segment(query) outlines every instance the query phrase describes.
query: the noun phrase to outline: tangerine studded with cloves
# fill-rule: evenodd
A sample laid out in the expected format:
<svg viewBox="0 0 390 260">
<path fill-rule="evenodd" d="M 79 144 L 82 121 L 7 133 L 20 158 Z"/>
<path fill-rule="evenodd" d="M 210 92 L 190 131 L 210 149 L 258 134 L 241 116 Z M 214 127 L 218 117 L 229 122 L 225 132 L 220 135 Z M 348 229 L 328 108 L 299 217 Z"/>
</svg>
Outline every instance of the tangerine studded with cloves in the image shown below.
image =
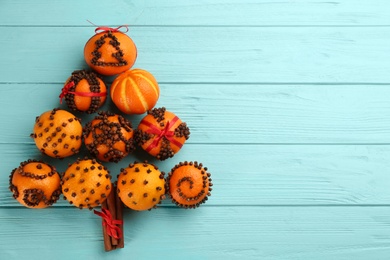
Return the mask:
<svg viewBox="0 0 390 260">
<path fill-rule="evenodd" d="M 184 122 L 173 113 L 166 110 L 166 107 L 155 108 L 148 111 L 146 116 L 141 121 L 137 129 L 135 137 L 136 143 L 143 148 L 146 152 L 160 160 L 164 160 L 173 157 L 182 147 L 190 135 L 190 130 L 185 122 Z"/>
<path fill-rule="evenodd" d="M 83 131 L 84 141 L 87 148 L 91 154 L 100 160 L 107 162 L 118 162 L 135 150 L 134 140 L 133 137 L 134 133 L 131 122 L 123 117 L 123 116 L 108 112 L 104 112 L 102 111 L 90 122 L 86 124 Z"/>
<path fill-rule="evenodd" d="M 131 209 L 140 211 L 145 210 L 149 210 L 156 207 L 165 197 L 165 185 L 164 172 L 159 171 L 158 167 L 147 162 L 141 163 L 136 162 L 129 165 L 128 167 L 121 170 L 117 180 L 117 190 L 118 196 L 125 205 Z"/>
<path fill-rule="evenodd" d="M 10 191 L 13 193 L 13 197 L 21 204 L 30 208 L 45 208 L 50 206 L 58 200 L 61 193 L 60 181 L 60 177 L 55 168 L 49 164 L 36 160 L 29 160 L 21 163 L 19 167 L 14 169 L 10 174 L 9 187 Z"/>
<path fill-rule="evenodd" d="M 77 161 L 69 166 L 63 175 L 62 180 L 62 191 L 65 199 L 69 201 L 69 203 L 81 209 L 86 208 L 91 209 L 99 205 L 106 200 L 112 188 L 111 177 L 109 170 L 106 167 L 99 163 L 94 159 L 84 159 L 82 160 L 78 159 Z"/>
<path fill-rule="evenodd" d="M 65 98 L 65 100 L 69 109 L 75 111 L 85 112 L 89 114 L 96 112 L 104 103 L 106 99 L 107 95 L 107 89 L 103 81 L 97 75 L 97 74 L 91 71 L 82 70 L 78 70 L 73 72 L 71 76 L 67 79 L 62 90 L 60 97 L 62 102 L 62 98 Z"/>
<path fill-rule="evenodd" d="M 178 164 L 169 172 L 167 179 L 167 189 L 170 196 L 171 196 L 172 202 L 181 207 L 188 208 L 195 208 L 206 202 L 208 198 L 211 194 L 212 188 L 211 189 L 212 183 L 211 174 L 207 171 L 207 167 L 202 166 L 202 163 L 194 162 L 189 162 L 185 161 Z"/>
<path fill-rule="evenodd" d="M 84 57 L 87 64 L 94 70 L 103 75 L 114 75 L 129 70 L 135 62 L 137 55 L 137 49 L 132 39 L 127 35 L 119 31 L 111 31 L 110 30 L 102 32 L 96 34 L 89 39 L 85 45 L 84 50 Z"/>
<path fill-rule="evenodd" d="M 78 153 L 82 143 L 82 129 L 81 120 L 68 111 L 57 109 L 53 109 L 53 110 L 45 112 L 36 118 L 32 134 L 30 135 L 34 140 L 37 147 L 42 153 L 54 158 L 63 158 Z"/>
</svg>

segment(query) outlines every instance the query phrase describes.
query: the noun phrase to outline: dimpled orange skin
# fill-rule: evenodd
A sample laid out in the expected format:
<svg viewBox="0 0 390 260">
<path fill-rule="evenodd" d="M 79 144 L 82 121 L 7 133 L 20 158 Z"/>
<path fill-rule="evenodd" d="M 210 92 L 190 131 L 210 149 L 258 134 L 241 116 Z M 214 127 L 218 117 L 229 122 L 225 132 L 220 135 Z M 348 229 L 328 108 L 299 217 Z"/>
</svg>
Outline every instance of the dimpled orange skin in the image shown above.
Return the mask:
<svg viewBox="0 0 390 260">
<path fill-rule="evenodd" d="M 109 126 L 110 123 L 121 124 L 119 118 L 120 116 L 116 114 L 108 114 L 100 113 L 99 116 L 86 125 L 84 132 L 84 141 L 87 148 L 90 152 L 100 160 L 107 162 L 111 161 L 118 162 L 134 150 L 132 138 L 133 138 L 134 132 L 131 128 L 131 125 L 125 126 L 128 128 L 121 126 L 119 130 L 122 136 L 126 140 L 118 140 L 119 136 L 116 132 L 118 131 L 118 126 Z M 102 137 L 95 141 L 94 135 L 100 135 L 103 133 L 103 129 L 99 128 L 98 125 L 103 122 L 104 124 L 104 129 L 107 133 L 105 137 Z M 113 141 L 108 139 L 108 135 L 116 139 Z M 120 153 L 118 156 L 114 154 L 113 150 Z"/>
<path fill-rule="evenodd" d="M 25 162 L 21 163 L 20 167 L 16 169 L 11 173 L 10 180 L 10 188 L 14 195 L 14 198 L 21 204 L 29 208 L 45 208 L 51 205 L 57 201 L 61 192 L 60 187 L 60 177 L 54 167 L 42 162 L 33 161 L 31 162 Z M 31 204 L 32 197 L 37 194 L 33 194 L 25 198 L 26 191 L 34 189 L 44 192 L 38 195 L 37 196 L 40 202 Z"/>
<path fill-rule="evenodd" d="M 151 109 L 155 106 L 158 100 L 160 93 L 159 87 L 157 81 L 151 73 L 145 70 L 139 69 L 134 69 L 122 73 L 114 80 L 110 88 L 110 94 L 112 100 L 119 110 L 126 114 L 142 114 Z"/>
<path fill-rule="evenodd" d="M 135 62 L 137 55 L 137 49 L 132 39 L 124 33 L 120 32 L 101 32 L 91 37 L 87 42 L 84 48 L 84 57 L 87 64 L 94 70 L 100 74 L 110 76 L 115 75 L 130 69 Z M 119 46 L 114 46 L 109 42 L 113 40 L 115 43 L 119 43 Z M 99 45 L 99 41 L 105 41 L 100 47 Z M 112 55 L 120 55 L 116 57 Z"/>
<path fill-rule="evenodd" d="M 75 206 L 81 208 L 87 208 L 91 209 L 99 205 L 106 200 L 112 188 L 111 177 L 110 173 L 105 167 L 94 160 L 86 159 L 84 160 L 79 160 L 68 167 L 63 176 L 62 191 L 66 199 Z"/>
<path fill-rule="evenodd" d="M 117 190 L 118 196 L 125 205 L 130 208 L 138 211 L 149 210 L 159 204 L 161 200 L 165 198 L 165 183 L 164 174 L 158 170 L 156 166 L 145 163 L 135 163 L 129 165 L 129 167 L 122 169 L 120 174 L 118 175 Z"/>
<path fill-rule="evenodd" d="M 45 112 L 38 117 L 37 117 L 31 137 L 33 138 L 38 149 L 43 153 L 54 158 L 62 158 L 70 156 L 78 152 L 82 143 L 82 126 L 79 119 L 72 114 L 64 110 L 55 109 Z"/>
<path fill-rule="evenodd" d="M 85 112 L 89 110 L 91 106 L 92 98 L 92 97 L 81 96 L 73 94 L 67 94 L 69 95 L 73 95 L 74 103 L 76 109 L 80 111 Z M 91 93 L 90 86 L 87 80 L 82 78 L 76 86 L 74 92 L 78 92 Z M 107 92 L 107 89 L 105 83 L 99 78 L 96 79 L 99 81 L 100 91 L 102 93 Z M 105 103 L 106 99 L 107 96 L 101 96 L 103 97 L 99 97 L 100 99 L 99 103 L 96 109 L 100 107 Z M 68 78 L 66 82 L 65 81 L 65 85 L 68 84 L 71 78 Z"/>
<path fill-rule="evenodd" d="M 168 175 L 167 180 L 169 188 L 168 190 L 173 202 L 177 205 L 186 208 L 195 208 L 206 201 L 212 189 L 210 186 L 212 186 L 210 175 L 207 171 L 207 168 L 203 167 L 203 165 L 196 162 L 186 162 L 178 164 L 174 167 Z"/>
</svg>

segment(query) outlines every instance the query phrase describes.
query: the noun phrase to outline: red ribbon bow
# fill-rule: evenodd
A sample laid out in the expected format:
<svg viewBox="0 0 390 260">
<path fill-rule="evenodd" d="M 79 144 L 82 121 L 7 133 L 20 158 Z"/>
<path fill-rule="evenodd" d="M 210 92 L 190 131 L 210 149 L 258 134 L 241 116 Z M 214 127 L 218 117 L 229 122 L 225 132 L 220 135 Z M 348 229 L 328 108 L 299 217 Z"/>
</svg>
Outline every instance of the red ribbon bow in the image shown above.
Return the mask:
<svg viewBox="0 0 390 260">
<path fill-rule="evenodd" d="M 172 143 L 180 148 L 182 147 L 182 143 L 181 143 L 175 139 L 174 138 L 174 133 L 171 129 L 176 122 L 179 118 L 176 116 L 170 121 L 166 122 L 166 125 L 163 130 L 159 128 L 153 124 L 147 121 L 143 120 L 139 123 L 148 126 L 150 129 L 145 132 L 152 134 L 155 134 L 156 136 L 152 143 L 145 149 L 148 153 L 150 151 L 157 146 L 161 139 L 164 137 L 170 141 Z"/>
<path fill-rule="evenodd" d="M 128 25 L 122 25 L 118 27 L 114 28 L 106 27 L 108 26 L 98 26 L 91 22 L 92 21 L 87 20 L 89 23 L 97 27 L 95 30 L 95 33 L 106 32 L 119 32 L 121 28 L 125 28 L 125 31 L 122 32 L 124 33 L 128 32 L 129 28 L 128 30 Z"/>
<path fill-rule="evenodd" d="M 106 92 L 98 92 L 100 93 L 93 92 L 76 92 L 70 91 L 70 87 L 71 88 L 75 85 L 73 81 L 69 81 L 62 89 L 62 91 L 60 95 L 59 96 L 61 105 L 64 97 L 68 94 L 73 94 L 77 96 L 90 97 L 102 97 L 106 96 Z"/>
<path fill-rule="evenodd" d="M 120 26 L 119 26 L 115 28 L 113 28 L 105 26 L 100 26 L 95 29 L 95 33 L 108 32 L 121 32 L 125 33 L 128 32 L 129 28 L 128 30 L 128 25 L 122 25 Z M 125 28 L 125 30 L 124 31 L 120 31 L 121 28 Z"/>
<path fill-rule="evenodd" d="M 116 220 L 112 219 L 112 216 L 109 210 L 105 209 L 102 209 L 102 212 L 101 212 L 94 210 L 94 214 L 98 215 L 98 216 L 102 217 L 103 221 L 102 222 L 102 226 L 105 227 L 108 235 L 116 239 L 118 239 L 122 238 L 123 235 L 121 229 L 116 225 L 122 225 L 124 221 L 120 220 Z"/>
</svg>

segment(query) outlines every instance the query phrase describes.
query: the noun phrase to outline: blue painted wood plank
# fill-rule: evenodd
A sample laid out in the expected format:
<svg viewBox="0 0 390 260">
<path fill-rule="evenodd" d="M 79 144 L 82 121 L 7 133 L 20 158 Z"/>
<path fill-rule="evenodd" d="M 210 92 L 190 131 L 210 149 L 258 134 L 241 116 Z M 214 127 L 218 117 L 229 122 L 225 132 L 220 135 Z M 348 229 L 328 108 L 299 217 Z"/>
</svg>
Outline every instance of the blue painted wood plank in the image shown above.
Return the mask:
<svg viewBox="0 0 390 260">
<path fill-rule="evenodd" d="M 359 260 L 374 259 L 387 259 L 390 253 L 389 239 L 390 225 L 390 212 L 382 207 L 210 207 L 204 207 L 194 210 L 186 210 L 174 208 L 163 208 L 146 212 L 133 212 L 128 210 L 124 211 L 125 223 L 125 248 L 107 253 L 104 253 L 100 221 L 92 212 L 75 209 L 64 209 L 60 211 L 53 209 L 40 210 L 10 209 L 0 211 L 0 249 L 3 259 L 23 259 L 27 256 L 31 259 L 67 259 L 71 257 L 77 259 L 151 259 L 155 258 L 184 259 L 332 259 L 355 259 Z"/>
<path fill-rule="evenodd" d="M 0 3 L 0 26 L 3 32 L 0 41 L 0 153 L 0 259 L 40 258 L 75 259 L 144 259 L 163 258 L 184 259 L 388 259 L 390 252 L 389 239 L 389 200 L 389 115 L 390 49 L 388 0 L 356 1 L 349 0 L 326 2 L 321 0 L 276 2 L 247 0 L 185 1 L 180 2 L 169 0 L 161 2 L 116 0 L 97 3 L 90 1 L 13 1 L 5 0 Z M 166 200 L 159 209 L 148 212 L 125 211 L 125 249 L 104 253 L 100 220 L 89 211 L 81 211 L 62 201 L 50 209 L 32 210 L 19 206 L 8 190 L 8 173 L 21 162 L 29 158 L 44 158 L 62 171 L 81 154 L 61 161 L 41 156 L 28 136 L 35 116 L 58 105 L 58 90 L 73 70 L 86 67 L 82 57 L 83 45 L 94 32 L 86 18 L 96 23 L 115 26 L 126 23 L 133 25 L 128 33 L 135 41 L 140 52 L 135 66 L 150 70 L 161 84 L 162 94 L 159 104 L 170 108 L 192 126 L 192 136 L 181 152 L 168 161 L 158 162 L 141 152 L 117 164 L 107 164 L 114 174 L 130 162 L 147 158 L 166 172 L 181 160 L 201 160 L 211 171 L 215 186 L 209 201 L 198 210 L 190 211 L 177 208 Z M 104 108 L 117 111 L 109 102 Z M 127 116 L 136 122 L 141 118 Z"/>
<path fill-rule="evenodd" d="M 191 136 L 187 143 L 230 144 L 313 144 L 317 143 L 326 144 L 367 144 L 390 143 L 390 104 L 388 100 L 390 89 L 387 85 L 265 85 L 214 84 L 160 84 L 161 96 L 156 107 L 164 106 L 169 110 L 177 114 L 191 128 Z M 56 107 L 67 109 L 66 103 L 61 105 L 58 97 L 64 84 L 0 84 L 0 103 L 7 109 L 0 113 L 0 119 L 3 124 L 0 130 L 0 143 L 34 143 L 30 136 L 37 115 Z M 96 115 L 84 115 L 80 113 L 75 113 L 84 125 Z M 108 110 L 119 113 L 109 98 L 102 110 Z M 136 128 L 142 116 L 127 116 Z M 19 102 L 15 102 L 12 96 L 18 97 Z M 67 75 L 61 79 L 66 81 Z"/>
<path fill-rule="evenodd" d="M 145 28 L 132 28 L 128 34 L 134 39 L 139 51 L 135 66 L 151 71 L 161 83 L 292 83 L 390 83 L 390 75 L 388 71 L 390 64 L 390 27 L 361 27 L 357 28 L 341 27 L 294 27 L 290 28 L 228 27 L 195 27 L 190 29 L 185 27 L 149 27 Z M 21 27 L 16 28 L 4 27 L 2 33 L 0 54 L 1 77 L 1 83 L 22 82 L 35 82 L 62 83 L 62 79 L 68 76 L 71 71 L 86 67 L 83 57 L 84 44 L 94 34 L 93 28 L 55 27 Z"/>
<path fill-rule="evenodd" d="M 273 205 L 390 205 L 390 191 L 388 187 L 390 182 L 390 176 L 387 171 L 390 167 L 390 146 L 376 145 L 349 146 L 339 145 L 322 146 L 314 145 L 242 145 L 188 144 L 174 157 L 163 162 L 154 160 L 143 153 L 128 156 L 118 164 L 112 163 L 105 163 L 115 179 L 121 168 L 126 167 L 135 160 L 140 161 L 147 160 L 154 163 L 163 171 L 167 173 L 178 163 L 182 161 L 195 161 L 202 162 L 210 171 L 214 184 L 212 194 L 206 205 L 212 206 Z M 66 170 L 68 163 L 73 163 L 77 157 L 83 157 L 89 153 L 83 152 L 76 156 L 62 160 L 51 159 L 46 156 L 42 157 L 34 145 L 16 144 L 5 145 L 1 143 L 0 152 L 2 175 L 0 175 L 0 207 L 17 207 L 21 205 L 13 199 L 8 188 L 9 173 L 23 161 L 30 159 L 41 159 L 53 165 L 62 173 Z M 61 199 L 56 206 L 65 206 L 74 207 Z M 171 202 L 167 199 L 162 206 L 172 206 Z"/>
<path fill-rule="evenodd" d="M 42 0 L 31 2 L 26 1 L 20 9 L 20 3 L 10 0 L 2 0 L 0 14 L 0 25 L 18 25 L 29 26 L 33 25 L 66 26 L 87 26 L 86 18 L 98 24 L 107 23 L 114 25 L 129 24 L 133 26 L 148 26 L 152 25 L 165 26 L 208 26 L 212 25 L 225 26 L 338 26 L 361 26 L 390 25 L 390 19 L 387 11 L 389 7 L 388 1 L 384 0 L 361 1 L 357 4 L 354 0 L 331 1 L 313 0 L 305 2 L 301 1 L 280 1 L 258 0 L 244 1 L 240 0 L 188 1 L 182 1 L 178 2 L 173 0 L 158 1 L 144 0 L 112 0 L 92 4 L 87 1 L 67 1 L 63 0 L 52 3 Z M 6 15 L 12 12 L 12 16 Z"/>
</svg>

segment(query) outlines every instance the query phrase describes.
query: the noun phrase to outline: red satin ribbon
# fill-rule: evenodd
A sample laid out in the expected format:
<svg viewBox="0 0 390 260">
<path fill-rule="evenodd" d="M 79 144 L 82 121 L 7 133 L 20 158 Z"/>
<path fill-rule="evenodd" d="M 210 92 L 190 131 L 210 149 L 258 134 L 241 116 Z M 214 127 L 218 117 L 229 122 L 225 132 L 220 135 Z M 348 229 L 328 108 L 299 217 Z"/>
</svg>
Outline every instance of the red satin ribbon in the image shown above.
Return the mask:
<svg viewBox="0 0 390 260">
<path fill-rule="evenodd" d="M 106 92 L 101 92 L 97 93 L 93 92 L 76 92 L 70 91 L 70 88 L 74 86 L 75 85 L 73 81 L 71 81 L 65 85 L 62 89 L 62 91 L 60 95 L 59 96 L 61 105 L 63 99 L 66 95 L 67 94 L 73 94 L 77 96 L 90 97 L 102 97 L 106 96 Z"/>
<path fill-rule="evenodd" d="M 111 28 L 106 26 L 100 26 L 95 29 L 95 33 L 108 32 L 121 32 L 125 33 L 129 30 L 127 25 L 122 25 L 120 26 L 115 28 Z M 124 31 L 120 31 L 121 28 L 125 28 L 125 30 Z"/>
<path fill-rule="evenodd" d="M 147 126 L 151 128 L 144 132 L 146 132 L 151 134 L 155 134 L 156 136 L 154 140 L 145 150 L 148 152 L 150 151 L 157 146 L 160 141 L 162 137 L 164 137 L 170 141 L 172 143 L 178 147 L 181 148 L 183 144 L 178 141 L 174 138 L 174 133 L 171 129 L 178 119 L 179 119 L 176 115 L 172 120 L 167 122 L 163 130 L 159 128 L 153 124 L 147 121 L 143 120 L 139 123 Z"/>
<path fill-rule="evenodd" d="M 103 227 L 105 227 L 108 235 L 116 239 L 118 239 L 122 238 L 123 235 L 121 229 L 116 225 L 122 225 L 124 221 L 120 220 L 113 220 L 110 211 L 106 209 L 102 209 L 102 212 L 101 212 L 94 210 L 94 214 L 98 215 L 98 216 L 102 217 L 103 221 L 102 222 Z"/>
</svg>

